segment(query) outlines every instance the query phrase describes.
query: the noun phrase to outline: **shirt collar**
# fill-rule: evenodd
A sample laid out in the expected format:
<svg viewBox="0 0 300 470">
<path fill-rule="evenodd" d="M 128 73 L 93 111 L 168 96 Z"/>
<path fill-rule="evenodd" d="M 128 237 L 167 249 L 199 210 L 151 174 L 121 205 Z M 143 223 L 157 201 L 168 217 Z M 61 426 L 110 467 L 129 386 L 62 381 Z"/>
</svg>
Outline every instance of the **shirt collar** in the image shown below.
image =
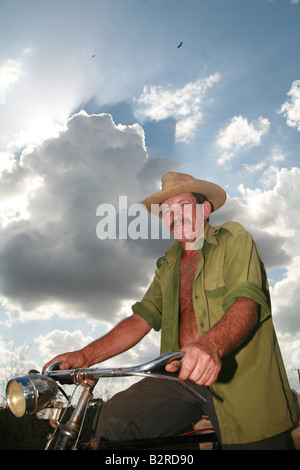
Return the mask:
<svg viewBox="0 0 300 470">
<path fill-rule="evenodd" d="M 204 238 L 208 243 L 216 245 L 218 244 L 216 236 L 217 232 L 218 234 L 218 229 L 217 229 L 209 224 L 209 222 L 207 222 L 205 227 L 204 234 Z"/>
</svg>

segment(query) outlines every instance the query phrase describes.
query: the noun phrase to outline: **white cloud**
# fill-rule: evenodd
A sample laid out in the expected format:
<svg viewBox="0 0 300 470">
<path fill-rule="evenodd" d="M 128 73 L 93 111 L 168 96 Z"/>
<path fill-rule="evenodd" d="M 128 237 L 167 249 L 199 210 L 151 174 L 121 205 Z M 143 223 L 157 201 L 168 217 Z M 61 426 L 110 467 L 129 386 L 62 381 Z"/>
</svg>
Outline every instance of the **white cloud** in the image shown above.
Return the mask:
<svg viewBox="0 0 300 470">
<path fill-rule="evenodd" d="M 286 159 L 286 155 L 279 149 L 275 148 L 272 153 L 271 158 L 270 156 L 271 161 L 275 162 L 276 163 L 282 161 L 284 161 Z"/>
<path fill-rule="evenodd" d="M 175 138 L 177 142 L 189 142 L 194 136 L 196 132 L 199 125 L 201 124 L 202 120 L 202 113 L 199 112 L 199 113 L 180 120 L 176 123 L 175 132 Z"/>
<path fill-rule="evenodd" d="M 19 60 L 13 60 L 11 59 L 6 61 L 0 65 L 0 88 L 6 88 L 12 84 L 18 81 L 22 73 L 22 69 L 23 63 Z"/>
<path fill-rule="evenodd" d="M 291 260 L 286 273 L 283 279 L 277 282 L 271 290 L 273 305 L 273 311 L 275 320 L 280 331 L 291 332 L 299 332 L 299 311 L 297 307 L 300 301 L 300 268 L 299 270 L 300 255 L 297 255 Z"/>
<path fill-rule="evenodd" d="M 277 335 L 286 369 L 290 385 L 292 389 L 299 391 L 299 381 L 297 371 L 300 367 L 300 332 L 298 331 L 286 333 L 281 333 L 277 328 Z"/>
<path fill-rule="evenodd" d="M 161 120 L 172 117 L 177 121 L 175 137 L 177 142 L 188 142 L 193 138 L 198 127 L 202 120 L 202 115 L 201 106 L 208 89 L 220 80 L 220 74 L 216 73 L 206 78 L 187 83 L 184 87 L 177 89 L 171 86 L 145 86 L 142 94 L 136 101 L 140 106 L 138 113 L 153 120 Z"/>
<path fill-rule="evenodd" d="M 78 349 L 81 349 L 84 345 L 88 344 L 94 340 L 94 338 L 84 336 L 81 331 L 77 330 L 73 332 L 67 331 L 62 331 L 57 329 L 50 332 L 44 336 L 42 335 L 35 339 L 35 342 L 39 344 L 39 349 L 43 359 L 45 362 L 51 358 L 63 352 L 68 351 L 74 351 Z"/>
<path fill-rule="evenodd" d="M 15 164 L 15 160 L 14 155 L 8 152 L 0 152 L 0 174 L 5 170 L 11 171 Z"/>
<path fill-rule="evenodd" d="M 291 99 L 283 104 L 279 112 L 281 114 L 286 118 L 287 125 L 291 127 L 295 128 L 300 132 L 300 80 L 293 82 L 293 83 L 291 88 L 287 94 Z"/>
<path fill-rule="evenodd" d="M 253 164 L 244 164 L 245 169 L 250 173 L 254 173 L 258 171 L 262 171 L 266 164 L 265 162 L 259 162 L 261 163 Z"/>
<path fill-rule="evenodd" d="M 23 66 L 22 62 L 18 60 L 14 60 L 10 59 L 1 64 L 0 65 L 0 105 L 6 104 L 6 91 L 9 87 L 11 85 L 18 81 L 22 73 Z"/>
<path fill-rule="evenodd" d="M 22 129 L 15 133 L 12 137 L 13 140 L 8 143 L 7 147 L 8 151 L 15 152 L 21 149 L 26 148 L 26 152 L 32 151 L 35 146 L 41 143 L 46 139 L 58 136 L 60 131 L 64 130 L 64 126 L 60 124 L 54 122 L 50 116 L 44 116 L 46 115 L 38 117 L 30 123 L 30 126 L 22 128 Z"/>
<path fill-rule="evenodd" d="M 232 159 L 237 152 L 241 149 L 249 148 L 261 145 L 261 140 L 264 135 L 268 133 L 270 127 L 270 123 L 268 119 L 260 117 L 255 121 L 249 123 L 247 119 L 241 116 L 236 116 L 231 119 L 230 124 L 224 129 L 220 131 L 216 143 L 218 148 L 222 153 L 218 160 L 218 164 L 222 164 Z"/>
<path fill-rule="evenodd" d="M 16 161 L 11 170 L 2 172 L 0 179 L 2 199 L 2 225 L 0 243 L 0 292 L 5 309 L 18 311 L 22 320 L 41 318 L 47 319 L 56 314 L 60 316 L 80 315 L 113 324 L 123 302 L 130 299 L 138 300 L 142 294 L 141 287 L 149 282 L 149 272 L 154 273 L 153 257 L 162 253 L 157 244 L 133 242 L 129 240 L 98 240 L 96 230 L 99 219 L 96 214 L 97 207 L 102 203 L 111 203 L 118 209 L 119 195 L 127 195 L 129 205 L 141 201 L 156 190 L 156 185 L 164 172 L 178 168 L 178 162 L 166 157 L 161 157 L 149 159 L 145 147 L 143 129 L 138 125 L 116 127 L 110 115 L 88 115 L 83 111 L 73 116 L 59 135 L 23 152 L 20 162 Z"/>
</svg>

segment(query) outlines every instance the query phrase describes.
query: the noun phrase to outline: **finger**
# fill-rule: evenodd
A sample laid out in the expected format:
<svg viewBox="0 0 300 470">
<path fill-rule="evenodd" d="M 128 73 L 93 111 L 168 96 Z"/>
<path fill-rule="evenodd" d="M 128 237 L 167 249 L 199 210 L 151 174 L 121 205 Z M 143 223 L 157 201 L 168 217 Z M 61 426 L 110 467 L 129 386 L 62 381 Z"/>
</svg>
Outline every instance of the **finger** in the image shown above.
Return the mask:
<svg viewBox="0 0 300 470">
<path fill-rule="evenodd" d="M 59 369 L 62 370 L 68 370 L 70 367 L 70 361 L 64 360 L 66 361 L 64 361 L 60 364 L 59 365 Z"/>
<path fill-rule="evenodd" d="M 218 375 L 218 369 L 217 371 L 215 367 L 208 367 L 201 373 L 199 373 L 198 378 L 195 374 L 195 376 L 190 375 L 190 380 L 196 381 L 195 382 L 199 385 L 211 386 L 217 379 Z"/>
<path fill-rule="evenodd" d="M 218 377 L 218 372 L 213 371 L 215 372 L 211 373 L 209 377 L 205 378 L 202 377 L 201 380 L 204 382 L 203 385 L 208 386 L 209 386 L 213 385 L 216 381 Z"/>
<path fill-rule="evenodd" d="M 193 358 L 189 357 L 185 357 L 185 358 L 182 364 L 181 369 L 179 376 L 180 379 L 185 380 L 189 379 L 191 375 L 194 371 L 197 366 L 197 360 L 196 360 Z"/>
<path fill-rule="evenodd" d="M 168 364 L 165 366 L 165 370 L 168 372 L 176 372 L 181 366 L 181 362 L 177 361 L 172 361 L 172 362 Z"/>
<path fill-rule="evenodd" d="M 48 362 L 43 366 L 42 373 L 43 373 L 47 370 L 49 366 L 55 362 L 56 362 L 56 360 L 58 359 L 54 358 L 52 360 Z"/>
<path fill-rule="evenodd" d="M 75 361 L 74 362 L 74 357 L 71 356 L 71 355 L 64 358 L 64 360 L 59 365 L 59 369 L 63 370 L 67 370 L 71 368 L 75 368 L 77 365 Z"/>
<path fill-rule="evenodd" d="M 64 362 L 66 358 L 64 354 L 60 355 L 58 355 L 53 358 L 48 362 L 44 365 L 42 372 L 43 373 L 53 364 L 56 362 L 60 362 L 60 364 L 58 364 L 58 369 L 66 369 L 69 367 L 64 367 L 62 368 L 61 366 Z"/>
<path fill-rule="evenodd" d="M 211 379 L 211 375 L 212 375 L 215 368 L 210 358 L 207 358 L 205 355 L 200 358 L 199 356 L 195 357 L 194 354 L 186 357 L 183 363 L 179 377 L 183 380 L 187 380 L 188 379 L 194 381 L 200 385 L 204 385 L 207 381 Z"/>
</svg>

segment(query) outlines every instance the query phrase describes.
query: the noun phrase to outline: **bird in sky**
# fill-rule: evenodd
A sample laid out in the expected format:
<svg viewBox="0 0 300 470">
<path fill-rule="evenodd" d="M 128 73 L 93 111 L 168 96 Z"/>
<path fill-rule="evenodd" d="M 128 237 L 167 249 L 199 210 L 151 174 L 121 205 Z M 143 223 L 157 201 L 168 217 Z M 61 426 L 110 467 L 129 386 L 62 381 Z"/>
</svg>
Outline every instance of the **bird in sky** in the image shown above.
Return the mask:
<svg viewBox="0 0 300 470">
<path fill-rule="evenodd" d="M 179 42 L 181 43 L 176 47 L 179 48 L 182 46 L 183 42 Z"/>
</svg>

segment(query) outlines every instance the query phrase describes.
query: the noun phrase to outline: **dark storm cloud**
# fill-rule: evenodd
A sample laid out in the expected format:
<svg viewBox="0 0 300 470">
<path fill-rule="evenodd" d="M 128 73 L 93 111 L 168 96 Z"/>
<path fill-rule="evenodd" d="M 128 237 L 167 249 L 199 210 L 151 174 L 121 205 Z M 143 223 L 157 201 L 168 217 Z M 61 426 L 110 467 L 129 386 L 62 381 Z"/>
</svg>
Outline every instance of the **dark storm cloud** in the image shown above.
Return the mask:
<svg viewBox="0 0 300 470">
<path fill-rule="evenodd" d="M 57 137 L 49 140 L 25 155 L 10 175 L 1 180 L 6 191 L 7 181 L 19 178 L 18 184 L 13 185 L 17 194 L 22 180 L 18 175 L 34 178 L 38 176 L 42 182 L 41 186 L 29 194 L 27 210 L 30 215 L 28 220 L 15 220 L 2 229 L 0 249 L 0 292 L 7 302 L 29 312 L 46 303 L 58 303 L 71 312 L 76 311 L 108 322 L 125 299 L 139 299 L 155 268 L 155 258 L 162 254 L 165 246 L 158 241 L 139 240 L 136 244 L 129 240 L 98 240 L 96 230 L 99 219 L 95 213 L 99 204 L 110 203 L 118 210 L 119 195 L 127 195 L 128 205 L 141 201 L 151 193 L 155 191 L 163 173 L 178 167 L 178 162 L 164 156 L 149 161 L 144 144 L 144 133 L 140 126 L 116 126 L 109 115 L 89 115 L 79 112 L 68 121 L 66 130 Z"/>
</svg>

